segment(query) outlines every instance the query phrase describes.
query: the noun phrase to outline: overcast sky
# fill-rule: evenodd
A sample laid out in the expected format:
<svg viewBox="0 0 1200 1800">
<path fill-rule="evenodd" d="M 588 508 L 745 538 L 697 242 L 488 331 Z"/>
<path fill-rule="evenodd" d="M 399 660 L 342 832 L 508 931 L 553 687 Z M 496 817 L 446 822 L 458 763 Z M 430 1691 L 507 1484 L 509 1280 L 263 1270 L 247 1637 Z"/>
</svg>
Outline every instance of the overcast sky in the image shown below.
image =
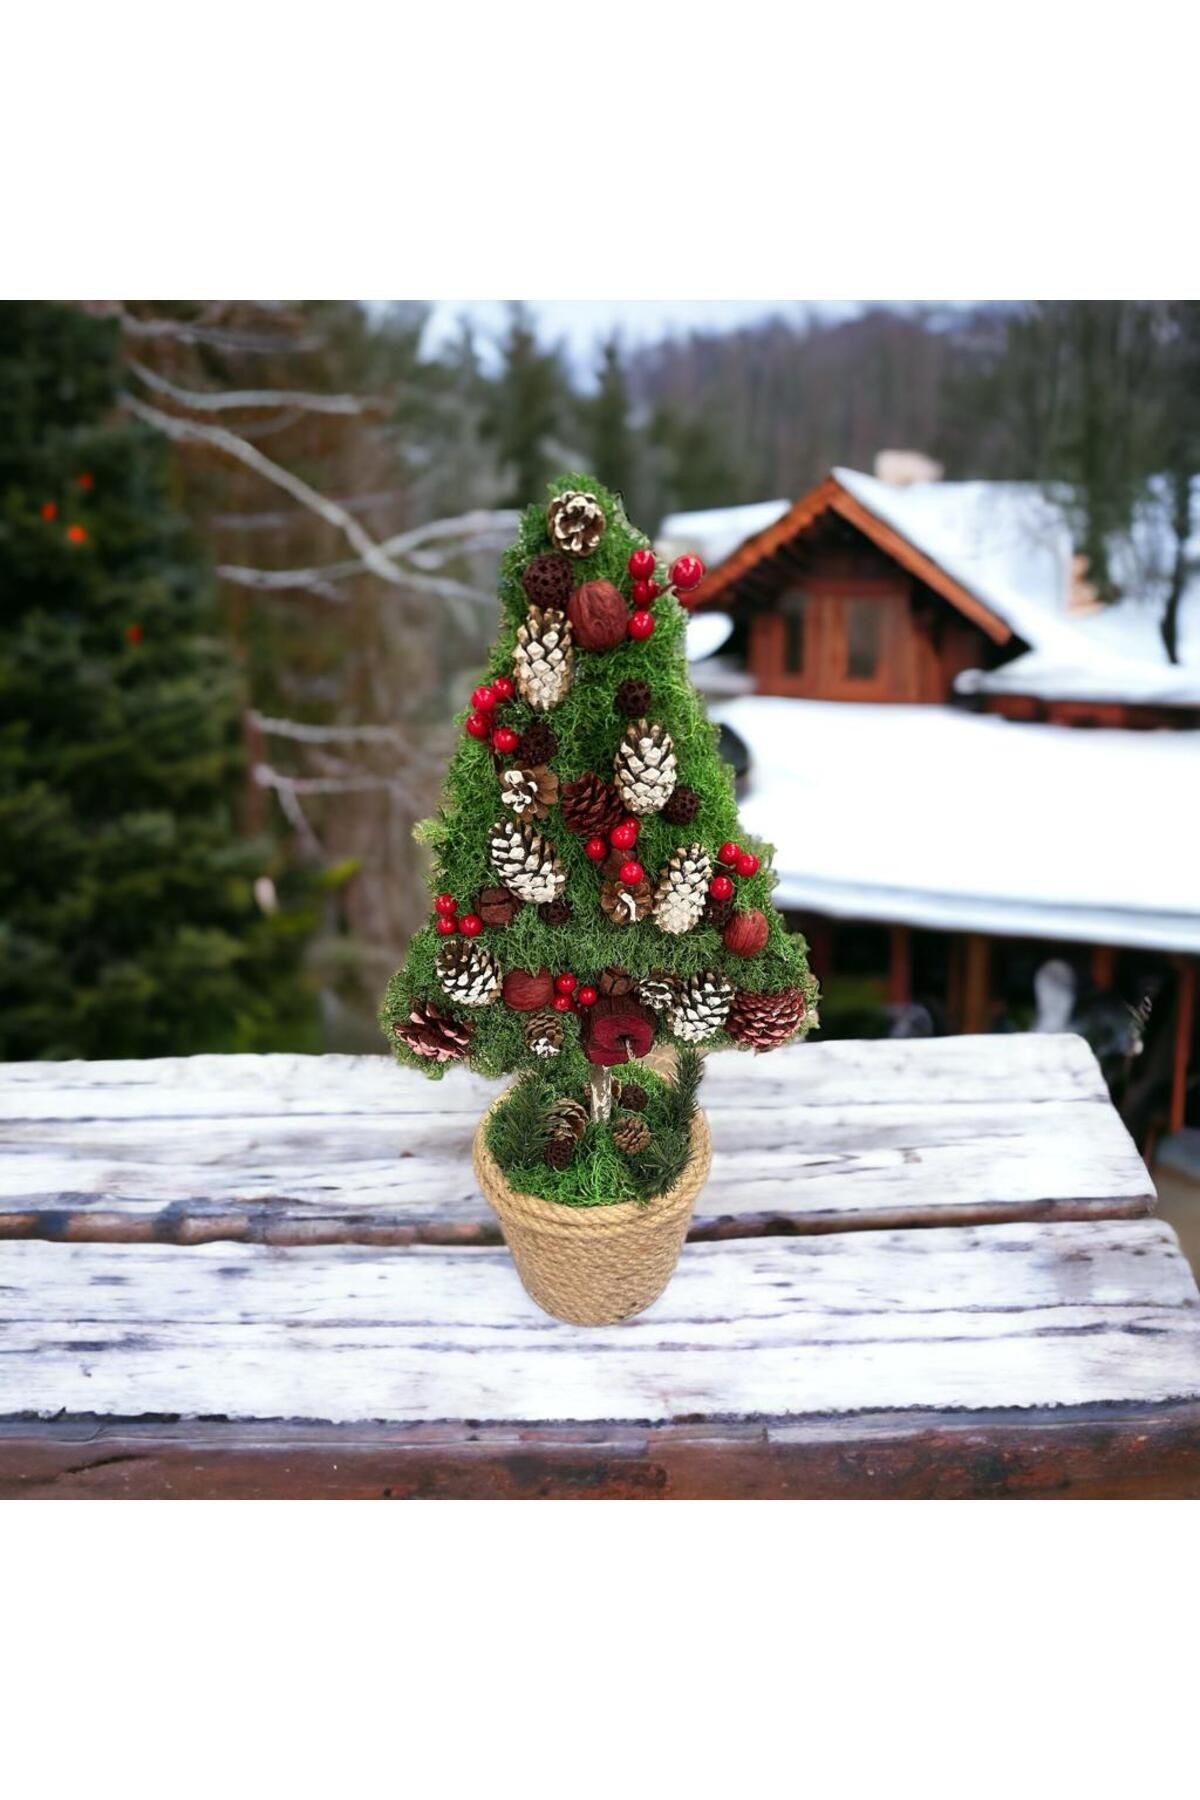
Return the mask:
<svg viewBox="0 0 1200 1800">
<path fill-rule="evenodd" d="M 617 327 L 629 346 L 676 332 L 707 329 L 725 330 L 774 315 L 799 320 L 814 306 L 823 313 L 851 311 L 860 303 L 847 301 L 813 303 L 790 300 L 535 300 L 527 303 L 536 314 L 546 341 L 562 340 L 574 365 L 582 375 L 591 371 L 597 341 Z M 426 343 L 431 350 L 456 333 L 458 319 L 468 315 L 478 328 L 482 347 L 505 330 L 507 302 L 474 300 L 441 300 L 434 302 Z"/>
</svg>

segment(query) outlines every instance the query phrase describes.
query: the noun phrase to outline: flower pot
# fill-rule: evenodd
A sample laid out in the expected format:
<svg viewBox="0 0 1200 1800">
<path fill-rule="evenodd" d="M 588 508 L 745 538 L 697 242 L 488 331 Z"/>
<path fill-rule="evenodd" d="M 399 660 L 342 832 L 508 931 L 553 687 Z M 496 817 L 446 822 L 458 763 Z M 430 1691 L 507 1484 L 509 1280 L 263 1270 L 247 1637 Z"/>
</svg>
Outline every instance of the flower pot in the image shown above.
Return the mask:
<svg viewBox="0 0 1200 1800">
<path fill-rule="evenodd" d="M 557 1318 L 580 1325 L 613 1325 L 644 1310 L 663 1292 L 673 1272 L 688 1230 L 695 1199 L 706 1181 L 711 1163 L 711 1141 L 706 1117 L 698 1110 L 692 1120 L 690 1158 L 674 1187 L 649 1201 L 574 1208 L 513 1190 L 485 1143 L 490 1109 L 475 1132 L 473 1165 L 481 1190 L 496 1214 L 524 1287 L 539 1306 Z"/>
</svg>

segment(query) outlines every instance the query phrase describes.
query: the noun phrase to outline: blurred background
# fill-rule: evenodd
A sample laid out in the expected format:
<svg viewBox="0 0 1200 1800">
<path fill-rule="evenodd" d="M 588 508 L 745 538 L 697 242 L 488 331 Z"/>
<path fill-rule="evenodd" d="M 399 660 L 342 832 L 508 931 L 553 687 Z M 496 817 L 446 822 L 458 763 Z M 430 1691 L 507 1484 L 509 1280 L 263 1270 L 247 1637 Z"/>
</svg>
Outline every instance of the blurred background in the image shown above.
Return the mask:
<svg viewBox="0 0 1200 1800">
<path fill-rule="evenodd" d="M 1200 1170 L 1195 972 L 1200 950 L 1200 303 L 1040 302 L 971 305 L 785 302 L 123 303 L 0 305 L 0 1054 L 4 1059 L 133 1056 L 240 1050 L 381 1050 L 374 1009 L 428 903 L 412 824 L 434 808 L 460 710 L 495 629 L 494 572 L 519 508 L 560 468 L 594 470 L 669 554 L 695 550 L 709 567 L 691 626 L 691 655 L 737 772 L 746 827 L 778 845 L 779 902 L 810 940 L 826 1036 L 906 1036 L 958 1031 L 1077 1029 L 1096 1047 L 1117 1102 L 1164 1189 L 1188 1197 Z"/>
</svg>

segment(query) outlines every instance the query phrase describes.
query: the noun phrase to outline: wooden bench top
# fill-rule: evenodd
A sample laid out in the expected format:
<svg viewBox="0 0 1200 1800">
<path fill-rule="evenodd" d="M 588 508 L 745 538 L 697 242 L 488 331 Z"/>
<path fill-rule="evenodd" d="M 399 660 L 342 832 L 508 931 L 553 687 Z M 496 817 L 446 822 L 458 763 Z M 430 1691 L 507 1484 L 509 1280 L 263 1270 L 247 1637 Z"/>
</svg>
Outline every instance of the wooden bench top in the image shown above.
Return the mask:
<svg viewBox="0 0 1200 1800">
<path fill-rule="evenodd" d="M 568 1495 L 1200 1494 L 1200 1295 L 1170 1230 L 1150 1217 L 1154 1190 L 1081 1039 L 1027 1036 L 805 1046 L 770 1058 L 714 1057 L 703 1090 L 715 1142 L 713 1173 L 672 1286 L 643 1317 L 607 1331 L 559 1325 L 527 1299 L 470 1176 L 470 1137 L 492 1085 L 460 1074 L 435 1087 L 379 1058 L 227 1057 L 0 1068 L 0 1496 L 161 1494 Z"/>
</svg>

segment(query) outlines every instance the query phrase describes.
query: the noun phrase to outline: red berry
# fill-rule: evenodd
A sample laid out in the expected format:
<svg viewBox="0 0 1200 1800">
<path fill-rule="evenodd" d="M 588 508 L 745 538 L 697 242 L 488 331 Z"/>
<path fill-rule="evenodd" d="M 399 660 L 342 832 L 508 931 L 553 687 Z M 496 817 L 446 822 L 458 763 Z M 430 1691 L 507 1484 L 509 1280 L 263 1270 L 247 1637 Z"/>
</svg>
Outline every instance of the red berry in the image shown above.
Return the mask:
<svg viewBox="0 0 1200 1800">
<path fill-rule="evenodd" d="M 640 607 L 648 606 L 662 591 L 658 584 L 652 580 L 642 579 L 634 582 L 632 588 L 632 598 L 635 604 Z"/>
<path fill-rule="evenodd" d="M 49 522 L 54 520 L 57 516 L 58 510 L 57 504 L 51 501 L 43 503 L 40 510 L 42 519 Z"/>
<path fill-rule="evenodd" d="M 468 913 L 461 916 L 458 921 L 458 928 L 462 935 L 469 937 L 476 937 L 483 931 L 483 923 L 482 918 L 473 913 Z"/>
<path fill-rule="evenodd" d="M 556 993 L 553 1000 L 553 1008 L 559 1012 L 568 1012 L 573 1010 L 573 1002 L 570 994 L 562 993 Z"/>
<path fill-rule="evenodd" d="M 500 676 L 491 683 L 492 690 L 497 702 L 506 702 L 512 698 L 514 691 L 514 683 L 508 676 Z"/>
<path fill-rule="evenodd" d="M 130 623 L 125 628 L 124 635 L 127 642 L 132 646 L 136 646 L 142 643 L 144 635 L 143 627 L 138 623 Z"/>
<path fill-rule="evenodd" d="M 734 868 L 741 853 L 741 848 L 735 841 L 725 841 L 718 852 L 718 861 L 727 867 Z"/>
<path fill-rule="evenodd" d="M 482 713 L 490 712 L 496 705 L 497 697 L 492 687 L 486 684 L 478 687 L 471 694 L 471 704 L 476 710 Z"/>
<path fill-rule="evenodd" d="M 760 866 L 760 860 L 757 855 L 750 852 L 742 851 L 737 858 L 735 866 L 738 876 L 749 877 L 757 873 Z"/>
<path fill-rule="evenodd" d="M 564 972 L 556 976 L 554 983 L 555 990 L 561 994 L 571 994 L 577 986 L 577 978 L 572 972 Z"/>
<path fill-rule="evenodd" d="M 627 886 L 635 886 L 644 879 L 644 870 L 642 865 L 633 858 L 623 863 L 620 870 L 620 881 Z"/>
<path fill-rule="evenodd" d="M 80 474 L 77 478 L 77 484 L 83 491 L 90 491 L 94 484 L 93 476 L 89 473 L 85 472 Z"/>
<path fill-rule="evenodd" d="M 446 936 L 456 934 L 458 927 L 458 922 L 454 916 L 441 915 L 436 918 L 435 925 L 436 931 L 441 935 Z"/>
<path fill-rule="evenodd" d="M 486 716 L 477 712 L 473 712 L 467 715 L 464 728 L 467 734 L 476 739 L 483 739 L 488 735 L 490 728 L 489 722 Z"/>
<path fill-rule="evenodd" d="M 673 585 L 679 592 L 688 592 L 696 588 L 704 578 L 705 571 L 703 562 L 697 556 L 686 554 L 675 559 L 670 568 L 670 577 Z"/>
<path fill-rule="evenodd" d="M 631 615 L 628 627 L 629 636 L 634 639 L 640 641 L 647 639 L 651 636 L 654 630 L 655 622 L 652 614 L 644 610 L 638 610 Z"/>
<path fill-rule="evenodd" d="M 638 832 L 638 825 L 632 821 L 625 821 L 610 830 L 609 841 L 613 848 L 620 850 L 632 850 L 637 842 Z"/>
<path fill-rule="evenodd" d="M 628 568 L 630 575 L 636 579 L 652 577 L 655 569 L 656 559 L 654 551 L 648 548 L 641 548 L 633 552 L 628 559 Z"/>
<path fill-rule="evenodd" d="M 458 903 L 455 897 L 446 891 L 437 895 L 434 904 L 437 913 L 444 916 L 452 916 L 457 912 Z"/>
<path fill-rule="evenodd" d="M 78 544 L 84 543 L 87 539 L 87 530 L 80 524 L 71 524 L 67 529 L 66 536 L 71 543 Z"/>
<path fill-rule="evenodd" d="M 515 749 L 519 740 L 519 734 L 511 728 L 502 726 L 493 731 L 491 737 L 491 742 L 493 749 L 502 754 L 509 754 Z"/>
<path fill-rule="evenodd" d="M 605 860 L 609 852 L 609 846 L 604 838 L 597 836 L 589 839 L 585 846 L 585 853 L 589 859 L 599 862 Z"/>
<path fill-rule="evenodd" d="M 577 1005 L 581 1007 L 589 1007 L 595 1004 L 598 997 L 598 991 L 594 986 L 584 985 L 577 990 L 575 997 Z"/>
<path fill-rule="evenodd" d="M 728 900 L 734 895 L 734 884 L 728 876 L 718 875 L 711 881 L 709 891 L 713 898 L 719 901 Z"/>
</svg>

